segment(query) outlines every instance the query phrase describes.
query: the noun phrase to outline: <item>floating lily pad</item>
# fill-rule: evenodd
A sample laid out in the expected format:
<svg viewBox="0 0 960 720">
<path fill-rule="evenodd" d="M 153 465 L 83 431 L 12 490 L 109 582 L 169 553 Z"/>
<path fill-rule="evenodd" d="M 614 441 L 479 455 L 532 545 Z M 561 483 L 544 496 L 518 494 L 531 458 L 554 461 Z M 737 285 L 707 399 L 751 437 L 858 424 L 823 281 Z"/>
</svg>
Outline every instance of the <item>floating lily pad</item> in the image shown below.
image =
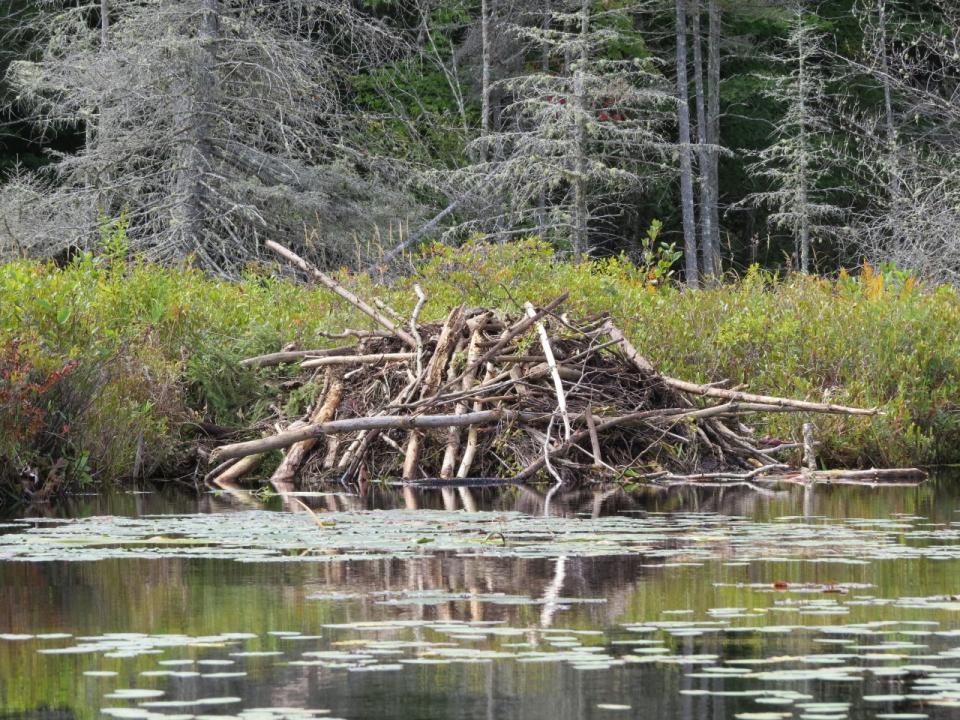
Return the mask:
<svg viewBox="0 0 960 720">
<path fill-rule="evenodd" d="M 161 690 L 133 688 L 126 689 L 117 689 L 103 697 L 109 699 L 142 699 L 160 697 L 166 694 Z"/>
</svg>

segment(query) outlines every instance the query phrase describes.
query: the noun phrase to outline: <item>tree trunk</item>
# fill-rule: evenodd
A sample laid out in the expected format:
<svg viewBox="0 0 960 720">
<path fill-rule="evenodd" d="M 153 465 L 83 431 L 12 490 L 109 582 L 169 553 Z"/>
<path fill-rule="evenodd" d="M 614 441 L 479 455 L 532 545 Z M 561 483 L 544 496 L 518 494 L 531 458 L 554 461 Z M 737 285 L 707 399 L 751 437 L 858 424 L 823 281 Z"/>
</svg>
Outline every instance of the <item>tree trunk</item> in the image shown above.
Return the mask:
<svg viewBox="0 0 960 720">
<path fill-rule="evenodd" d="M 100 45 L 101 51 L 105 50 L 108 46 L 110 22 L 109 13 L 109 0 L 100 0 Z"/>
<path fill-rule="evenodd" d="M 202 237 L 208 192 L 205 186 L 205 176 L 208 172 L 212 157 L 211 139 L 213 104 L 213 97 L 216 91 L 215 69 L 216 61 L 216 43 L 219 36 L 220 0 L 199 0 L 198 53 L 191 59 L 193 66 L 185 82 L 186 86 L 178 101 L 179 106 L 177 114 L 178 134 L 184 138 L 176 187 L 176 201 L 173 212 L 172 227 L 184 255 L 199 247 Z"/>
<path fill-rule="evenodd" d="M 808 168 L 808 138 L 806 130 L 807 87 L 806 50 L 803 41 L 803 35 L 799 34 L 797 87 L 800 124 L 799 129 L 799 178 L 797 204 L 797 208 L 799 212 L 799 259 L 800 271 L 805 274 L 810 273 L 810 234 Z M 800 13 L 798 17 L 799 22 L 806 22 Z M 798 13 L 803 12 L 798 9 Z"/>
<path fill-rule="evenodd" d="M 676 60 L 679 142 L 681 195 L 681 204 L 683 223 L 686 282 L 689 288 L 699 288 L 696 229 L 693 201 L 693 187 L 690 136 L 690 126 L 687 67 L 686 15 L 685 0 L 675 0 L 676 8 Z"/>
<path fill-rule="evenodd" d="M 481 46 L 482 60 L 481 83 L 481 134 L 485 137 L 490 133 L 490 82 L 491 74 L 490 70 L 491 60 L 490 0 L 481 0 Z M 486 154 L 486 147 L 484 153 Z"/>
<path fill-rule="evenodd" d="M 547 240 L 547 194 L 545 189 L 541 189 L 538 198 L 538 216 L 539 233 L 541 240 Z M 541 49 L 541 72 L 545 75 L 549 73 L 550 67 L 550 47 L 548 43 L 544 42 Z M 551 0 L 545 0 L 541 28 L 544 33 L 549 30 L 552 19 L 552 7 Z"/>
<path fill-rule="evenodd" d="M 581 0 L 580 21 L 580 28 L 582 44 L 580 58 L 574 73 L 574 90 L 576 105 L 575 145 L 576 149 L 576 170 L 574 184 L 574 230 L 573 247 L 575 258 L 579 260 L 589 252 L 588 235 L 588 216 L 586 180 L 588 170 L 587 149 L 586 113 L 588 112 L 584 77 L 586 66 L 589 60 L 588 40 L 589 26 L 590 0 Z"/>
<path fill-rule="evenodd" d="M 553 19 L 552 0 L 544 0 L 543 13 L 541 24 L 541 29 L 545 34 L 550 29 Z M 544 40 L 541 50 L 540 66 L 541 72 L 545 74 L 549 72 L 550 68 L 550 44 Z"/>
<path fill-rule="evenodd" d="M 710 162 L 708 187 L 710 198 L 708 210 L 711 216 L 711 246 L 713 265 L 711 272 L 718 277 L 722 270 L 720 260 L 719 184 L 718 171 L 719 167 L 720 129 L 720 41 L 722 29 L 721 11 L 719 7 L 719 0 L 708 0 L 709 17 L 708 38 L 708 59 L 707 138 L 709 149 Z"/>
<path fill-rule="evenodd" d="M 800 222 L 799 242 L 800 252 L 800 269 L 803 274 L 809 274 L 810 270 L 810 223 L 805 211 Z M 805 181 L 801 181 L 800 200 L 802 204 L 806 205 L 807 201 L 807 191 Z"/>
<path fill-rule="evenodd" d="M 878 20 L 880 35 L 880 52 L 884 105 L 884 114 L 888 156 L 887 160 L 889 177 L 888 190 L 891 200 L 897 200 L 899 195 L 899 168 L 897 148 L 897 138 L 892 103 L 891 83 L 889 73 L 889 63 L 887 53 L 887 38 L 885 0 L 880 0 L 878 6 Z"/>
<path fill-rule="evenodd" d="M 101 107 L 91 110 L 85 124 L 85 148 L 88 153 L 102 134 L 105 126 L 104 120 L 105 108 Z M 104 192 L 105 178 L 100 177 L 100 173 L 90 172 L 87 176 L 87 183 L 92 188 L 98 188 L 95 206 L 88 209 L 96 214 L 93 225 L 101 224 L 101 215 L 108 215 L 107 200 Z M 99 53 L 105 53 L 108 46 L 109 34 L 109 0 L 100 0 L 100 40 Z M 96 121 L 93 120 L 96 113 Z"/>
<path fill-rule="evenodd" d="M 692 0 L 690 5 L 692 32 L 694 77 L 696 101 L 697 159 L 699 188 L 701 257 L 703 274 L 708 283 L 712 282 L 714 266 L 712 240 L 713 235 L 711 227 L 712 215 L 710 208 L 710 156 L 708 148 L 708 132 L 706 116 L 700 15 L 702 10 L 700 0 Z"/>
</svg>

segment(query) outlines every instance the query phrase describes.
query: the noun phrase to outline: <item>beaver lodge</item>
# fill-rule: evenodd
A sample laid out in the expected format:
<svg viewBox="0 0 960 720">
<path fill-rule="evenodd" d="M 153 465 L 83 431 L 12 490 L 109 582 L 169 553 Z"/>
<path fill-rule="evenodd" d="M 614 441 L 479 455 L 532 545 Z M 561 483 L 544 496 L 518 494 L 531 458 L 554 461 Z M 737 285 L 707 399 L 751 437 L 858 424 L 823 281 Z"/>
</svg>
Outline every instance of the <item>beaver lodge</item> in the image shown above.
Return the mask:
<svg viewBox="0 0 960 720">
<path fill-rule="evenodd" d="M 397 479 L 406 484 L 426 486 L 498 484 L 545 480 L 560 484 L 583 478 L 617 479 L 630 469 L 630 477 L 662 482 L 759 481 L 801 479 L 870 481 L 922 476 L 921 471 L 875 470 L 834 473 L 800 470 L 783 462 L 782 452 L 798 445 L 763 446 L 749 426 L 750 417 L 763 413 L 823 413 L 872 416 L 879 411 L 750 393 L 718 383 L 700 384 L 666 376 L 636 350 L 608 316 L 573 318 L 564 313 L 565 294 L 538 308 L 528 301 L 521 312 L 505 313 L 483 308 L 454 307 L 442 322 L 421 322 L 418 317 L 426 299 L 420 287 L 413 315 L 406 319 L 382 303 L 369 304 L 282 246 L 268 242 L 270 248 L 368 315 L 378 329 L 343 332 L 356 343 L 331 349 L 281 352 L 243 361 L 248 367 L 298 363 L 305 374 L 322 377 L 322 389 L 311 413 L 276 434 L 213 449 L 208 481 L 229 482 L 252 469 L 267 452 L 282 449 L 285 455 L 270 479 L 274 487 L 288 489 L 307 480 L 351 483 L 368 479 Z"/>
</svg>

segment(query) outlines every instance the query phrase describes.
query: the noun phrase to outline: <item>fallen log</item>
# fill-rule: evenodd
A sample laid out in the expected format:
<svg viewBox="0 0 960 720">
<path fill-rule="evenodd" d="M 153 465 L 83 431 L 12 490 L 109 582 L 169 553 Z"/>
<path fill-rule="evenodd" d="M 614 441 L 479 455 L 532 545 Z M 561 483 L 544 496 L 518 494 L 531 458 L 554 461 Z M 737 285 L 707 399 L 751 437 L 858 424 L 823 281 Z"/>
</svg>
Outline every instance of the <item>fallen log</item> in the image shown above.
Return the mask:
<svg viewBox="0 0 960 720">
<path fill-rule="evenodd" d="M 271 485 L 277 486 L 294 481 L 301 467 L 318 441 L 318 438 L 309 438 L 293 444 L 288 450 L 283 460 L 274 472 L 270 479 Z M 311 415 L 310 420 L 311 424 L 318 424 L 330 421 L 334 416 L 342 398 L 343 390 L 343 382 L 342 373 L 335 370 L 327 370 L 326 386 L 322 401 Z"/>
<path fill-rule="evenodd" d="M 244 367 L 265 367 L 297 362 L 311 358 L 323 358 L 344 355 L 350 355 L 356 353 L 356 345 L 351 345 L 325 349 L 279 352 L 243 359 L 239 364 Z"/>
<path fill-rule="evenodd" d="M 871 416 L 879 414 L 879 408 L 860 408 L 831 404 L 818 403 L 764 395 L 759 395 L 707 385 L 698 384 L 663 376 L 663 380 L 668 386 L 686 393 L 723 399 L 734 401 L 786 408 L 808 412 L 832 414 L 862 415 Z"/>
<path fill-rule="evenodd" d="M 437 429 L 488 425 L 499 422 L 517 421 L 530 424 L 547 422 L 552 414 L 547 412 L 524 412 L 508 410 L 487 410 L 461 414 L 419 415 L 380 415 L 309 424 L 302 427 L 256 440 L 224 445 L 211 451 L 209 462 L 220 462 L 233 458 L 285 448 L 306 439 L 359 431 Z M 741 403 L 728 403 L 724 405 L 699 409 L 675 408 L 647 411 L 605 418 L 594 426 L 593 433 L 638 423 L 663 422 L 673 425 L 681 421 L 737 414 L 743 412 L 798 412 L 795 407 Z M 590 428 L 572 435 L 566 446 L 588 437 L 591 432 Z M 571 417 L 578 422 L 586 422 L 586 414 Z M 550 450 L 550 456 L 557 454 L 561 448 Z"/>
<path fill-rule="evenodd" d="M 300 365 L 304 369 L 341 365 L 354 365 L 375 364 L 414 359 L 414 353 L 404 352 L 386 353 L 359 355 L 342 355 L 303 360 Z"/>
<path fill-rule="evenodd" d="M 787 408 L 818 413 L 857 415 L 865 415 L 870 416 L 879 414 L 879 410 L 875 408 L 864 409 L 832 404 L 817 403 L 773 396 L 752 394 L 736 390 L 719 387 L 715 384 L 698 384 L 659 374 L 659 379 L 666 385 L 674 389 L 685 393 L 734 401 Z M 620 345 L 624 353 L 642 373 L 653 374 L 657 372 L 653 364 L 639 353 L 620 330 L 611 321 L 606 325 L 609 336 Z"/>
<path fill-rule="evenodd" d="M 928 479 L 928 472 L 918 468 L 897 468 L 877 469 L 850 470 L 828 470 L 806 471 L 800 474 L 804 480 L 817 483 L 837 483 L 845 481 L 866 481 L 878 483 L 906 481 L 922 481 Z"/>
<path fill-rule="evenodd" d="M 225 460 L 287 447 L 301 441 L 326 435 L 362 431 L 393 429 L 409 430 L 418 429 L 444 429 L 452 427 L 465 427 L 517 420 L 528 422 L 542 421 L 545 417 L 543 413 L 526 413 L 504 410 L 491 410 L 461 414 L 377 416 L 337 420 L 309 425 L 300 429 L 281 433 L 265 438 L 222 446 L 213 450 L 210 455 L 210 462 L 221 462 Z"/>
</svg>

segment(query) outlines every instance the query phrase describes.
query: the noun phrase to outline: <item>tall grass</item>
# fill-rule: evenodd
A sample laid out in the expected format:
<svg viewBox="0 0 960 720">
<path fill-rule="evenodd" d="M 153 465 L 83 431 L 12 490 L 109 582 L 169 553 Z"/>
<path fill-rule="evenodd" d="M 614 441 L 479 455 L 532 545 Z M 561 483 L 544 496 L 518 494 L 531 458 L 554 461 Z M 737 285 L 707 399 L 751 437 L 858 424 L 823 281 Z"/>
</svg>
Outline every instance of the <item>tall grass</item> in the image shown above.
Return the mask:
<svg viewBox="0 0 960 720">
<path fill-rule="evenodd" d="M 882 408 L 885 414 L 874 419 L 815 417 L 826 460 L 835 465 L 896 465 L 960 462 L 960 298 L 952 287 L 925 288 L 901 273 L 872 271 L 831 280 L 794 276 L 782 278 L 753 270 L 738 282 L 692 293 L 668 284 L 660 272 L 617 259 L 577 264 L 556 262 L 547 246 L 532 241 L 503 246 L 475 244 L 455 250 L 432 248 L 407 277 L 383 286 L 366 276 L 340 276 L 362 294 L 382 296 L 403 312 L 413 307 L 412 283 L 421 282 L 430 298 L 423 317 L 439 317 L 458 302 L 516 310 L 527 298 L 539 303 L 569 289 L 571 313 L 609 312 L 645 354 L 669 374 L 700 381 L 726 378 L 757 391 Z M 0 265 L 0 443 L 0 473 L 8 483 L 25 467 L 44 468 L 59 458 L 73 483 L 113 482 L 134 476 L 175 472 L 191 464 L 190 446 L 203 422 L 245 429 L 272 412 L 270 404 L 282 404 L 279 386 L 285 371 L 244 371 L 237 364 L 242 357 L 272 351 L 290 342 L 317 347 L 329 344 L 320 332 L 369 324 L 328 292 L 280 279 L 263 269 L 234 282 L 216 281 L 189 267 L 169 268 L 84 255 L 64 268 L 24 261 Z M 797 438 L 802 416 L 781 416 L 763 420 L 759 432 L 782 438 Z"/>
</svg>

